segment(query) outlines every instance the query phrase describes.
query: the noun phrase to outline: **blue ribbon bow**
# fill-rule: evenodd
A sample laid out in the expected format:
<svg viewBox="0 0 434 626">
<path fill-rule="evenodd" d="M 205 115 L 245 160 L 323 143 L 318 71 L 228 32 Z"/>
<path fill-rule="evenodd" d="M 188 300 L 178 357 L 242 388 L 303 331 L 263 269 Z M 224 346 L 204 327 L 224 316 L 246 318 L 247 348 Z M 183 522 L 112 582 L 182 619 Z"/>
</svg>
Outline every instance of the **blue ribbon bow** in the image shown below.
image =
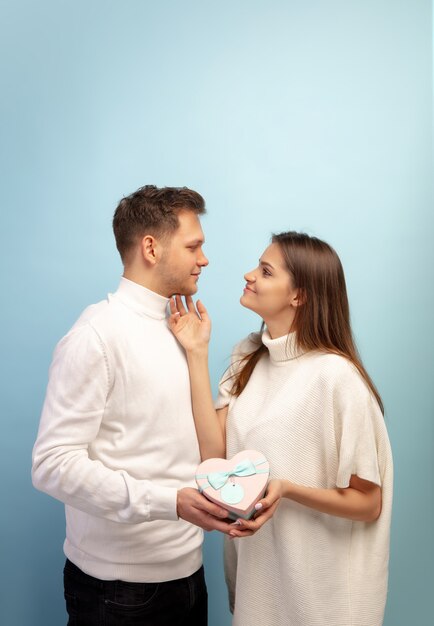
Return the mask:
<svg viewBox="0 0 434 626">
<path fill-rule="evenodd" d="M 254 464 L 248 459 L 246 459 L 238 463 L 236 467 L 230 471 L 226 472 L 214 472 L 207 475 L 208 483 L 216 490 L 217 490 L 224 486 L 230 476 L 250 476 L 256 474 L 257 470 Z"/>
</svg>

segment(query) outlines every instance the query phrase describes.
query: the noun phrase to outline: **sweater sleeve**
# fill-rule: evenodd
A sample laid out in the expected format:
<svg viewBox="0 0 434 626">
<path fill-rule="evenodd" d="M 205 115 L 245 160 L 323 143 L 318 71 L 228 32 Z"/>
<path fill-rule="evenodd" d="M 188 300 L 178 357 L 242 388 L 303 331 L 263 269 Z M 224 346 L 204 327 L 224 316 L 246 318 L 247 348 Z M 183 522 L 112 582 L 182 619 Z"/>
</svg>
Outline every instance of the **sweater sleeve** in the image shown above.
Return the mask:
<svg viewBox="0 0 434 626">
<path fill-rule="evenodd" d="M 351 364 L 345 363 L 335 384 L 335 424 L 336 440 L 339 458 L 336 485 L 340 488 L 345 488 L 349 486 L 351 475 L 356 475 L 361 478 L 381 486 L 381 479 L 379 467 L 378 440 L 379 422 L 384 419 L 375 398 L 358 372 Z"/>
<path fill-rule="evenodd" d="M 98 335 L 90 324 L 84 324 L 72 330 L 61 340 L 56 348 L 50 370 L 49 381 L 37 438 L 33 451 L 32 478 L 35 487 L 71 506 L 95 516 L 122 523 L 138 523 L 158 519 L 177 520 L 176 503 L 177 489 L 156 485 L 152 481 L 134 478 L 125 471 L 109 468 L 100 461 L 89 457 L 88 448 L 98 435 L 106 404 L 113 382 L 113 374 L 108 353 Z"/>
</svg>

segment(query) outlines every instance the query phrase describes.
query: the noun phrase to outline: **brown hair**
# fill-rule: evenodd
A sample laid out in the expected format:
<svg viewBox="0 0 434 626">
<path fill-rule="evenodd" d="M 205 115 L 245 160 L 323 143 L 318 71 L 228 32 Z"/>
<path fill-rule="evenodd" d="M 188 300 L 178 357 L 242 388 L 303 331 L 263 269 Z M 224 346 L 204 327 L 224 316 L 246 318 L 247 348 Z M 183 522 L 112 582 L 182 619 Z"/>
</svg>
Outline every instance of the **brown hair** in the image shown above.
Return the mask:
<svg viewBox="0 0 434 626">
<path fill-rule="evenodd" d="M 182 210 L 188 210 L 200 215 L 205 213 L 205 203 L 203 197 L 198 193 L 186 187 L 169 187 L 159 188 L 153 185 L 146 185 L 120 201 L 115 211 L 113 219 L 113 229 L 117 248 L 124 263 L 129 252 L 139 239 L 149 233 L 155 236 L 164 237 L 174 232 L 179 227 L 178 213 Z"/>
<path fill-rule="evenodd" d="M 383 413 L 384 409 L 380 395 L 364 367 L 356 347 L 351 330 L 349 306 L 343 269 L 339 257 L 331 246 L 317 238 L 303 233 L 291 232 L 284 232 L 272 236 L 272 243 L 278 244 L 283 255 L 286 267 L 293 283 L 293 287 L 300 290 L 303 303 L 297 307 L 294 320 L 290 331 L 295 330 L 297 345 L 304 351 L 316 350 L 340 355 L 348 359 L 357 369 L 374 395 Z M 255 366 L 267 349 L 261 342 L 259 348 L 241 358 L 241 367 L 235 376 L 232 391 L 233 395 L 239 396 L 249 380 Z"/>
</svg>

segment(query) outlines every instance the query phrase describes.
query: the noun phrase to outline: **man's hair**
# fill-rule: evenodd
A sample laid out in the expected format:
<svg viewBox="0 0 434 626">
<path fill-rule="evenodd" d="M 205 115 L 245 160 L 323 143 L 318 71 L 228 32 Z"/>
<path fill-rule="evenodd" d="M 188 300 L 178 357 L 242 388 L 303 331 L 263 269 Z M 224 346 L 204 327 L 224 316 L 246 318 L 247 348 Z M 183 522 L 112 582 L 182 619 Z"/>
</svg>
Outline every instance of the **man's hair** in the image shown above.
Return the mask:
<svg viewBox="0 0 434 626">
<path fill-rule="evenodd" d="M 162 238 L 166 237 L 174 232 L 179 226 L 178 214 L 182 210 L 191 211 L 200 216 L 206 212 L 204 200 L 200 194 L 186 187 L 167 187 L 159 188 L 153 185 L 146 185 L 120 201 L 115 211 L 113 219 L 113 229 L 117 248 L 124 264 L 128 258 L 128 254 L 135 245 L 147 234 Z"/>
</svg>

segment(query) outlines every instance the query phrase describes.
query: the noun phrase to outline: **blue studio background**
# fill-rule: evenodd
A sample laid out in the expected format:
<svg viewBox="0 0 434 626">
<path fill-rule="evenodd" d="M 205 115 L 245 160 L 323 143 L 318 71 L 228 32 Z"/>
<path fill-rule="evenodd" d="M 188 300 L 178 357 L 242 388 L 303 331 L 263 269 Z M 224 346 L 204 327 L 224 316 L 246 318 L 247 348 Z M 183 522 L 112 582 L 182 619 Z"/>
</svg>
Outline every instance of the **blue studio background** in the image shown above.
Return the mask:
<svg viewBox="0 0 434 626">
<path fill-rule="evenodd" d="M 273 230 L 301 229 L 330 241 L 342 258 L 348 282 L 354 330 L 364 361 L 383 395 L 396 468 L 390 587 L 385 626 L 431 626 L 434 577 L 434 420 L 432 312 L 434 308 L 432 150 L 432 8 L 429 0 L 220 0 L 124 0 L 0 0 L 1 139 L 1 387 L 2 431 L 0 457 L 3 495 L 0 516 L 0 623 L 5 626 L 58 626 L 65 622 L 62 588 L 64 506 L 31 488 L 30 461 L 53 348 L 87 304 L 100 300 L 117 286 L 121 268 L 111 232 L 111 216 L 119 199 L 146 183 L 190 186 L 205 195 L 209 213 L 203 220 L 210 265 L 201 276 L 200 293 L 213 318 L 212 377 L 215 383 L 225 367 L 233 343 L 259 325 L 259 319 L 238 305 L 245 271 L 255 265 Z M 212 533 L 205 538 L 205 561 L 210 592 L 210 626 L 230 625 L 222 573 L 221 538 Z"/>
</svg>

